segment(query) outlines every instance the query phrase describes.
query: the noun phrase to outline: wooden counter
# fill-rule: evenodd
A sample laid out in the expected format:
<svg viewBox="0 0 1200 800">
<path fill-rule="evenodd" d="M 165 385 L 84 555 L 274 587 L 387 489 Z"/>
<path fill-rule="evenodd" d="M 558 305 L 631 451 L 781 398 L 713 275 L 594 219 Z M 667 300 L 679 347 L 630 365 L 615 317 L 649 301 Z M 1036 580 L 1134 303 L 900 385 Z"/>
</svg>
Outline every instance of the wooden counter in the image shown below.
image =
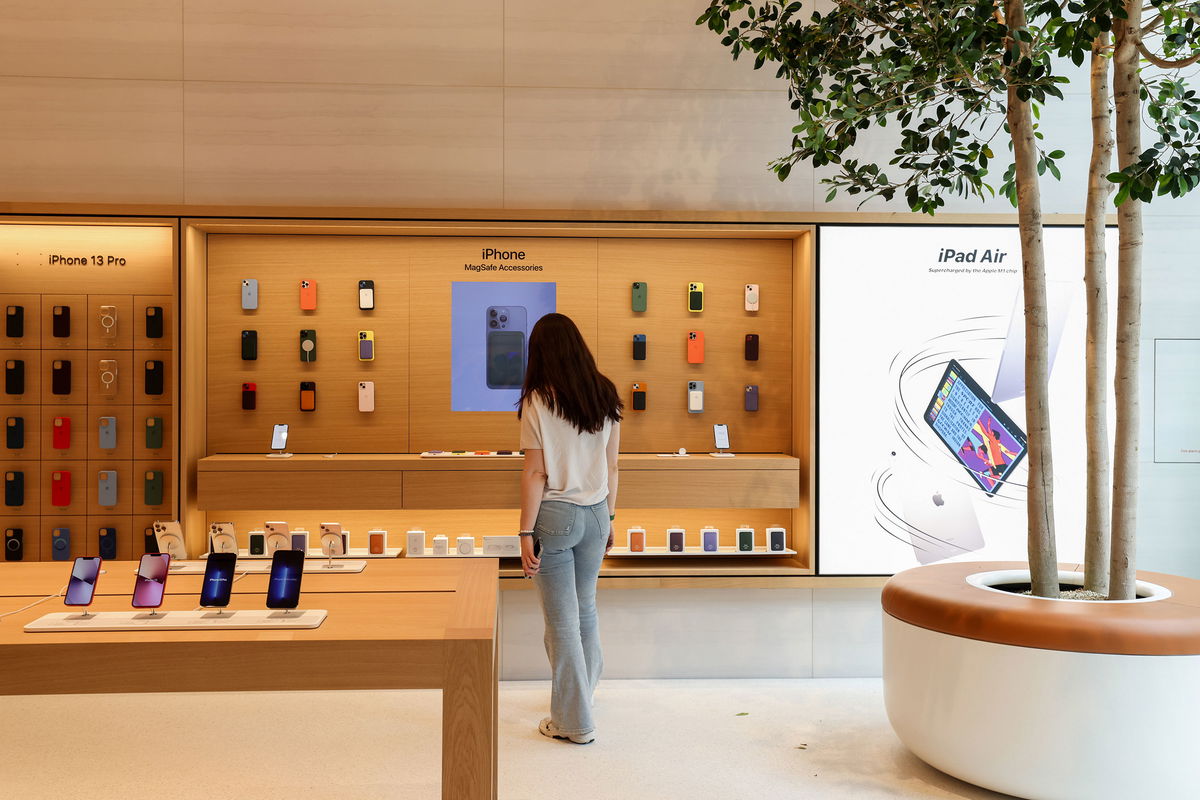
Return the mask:
<svg viewBox="0 0 1200 800">
<path fill-rule="evenodd" d="M 44 614 L 64 609 L 57 597 L 0 620 L 0 663 L 4 664 L 2 695 L 133 692 L 224 691 L 439 688 L 443 691 L 442 798 L 496 798 L 497 654 L 497 563 L 491 559 L 412 561 L 396 559 L 370 563 L 363 574 L 334 576 L 304 575 L 301 607 L 328 609 L 327 621 L 314 630 L 245 630 L 55 633 L 25 633 L 22 626 Z M 64 586 L 69 564 L 0 564 L 0 614 L 20 609 L 36 597 L 55 594 Z M 108 562 L 92 610 L 128 610 L 134 562 Z M 196 608 L 199 584 L 192 576 L 172 576 L 163 609 L 180 610 Z M 230 609 L 262 608 L 264 583 L 255 587 L 248 576 L 236 584 Z"/>
<path fill-rule="evenodd" d="M 331 458 L 317 454 L 298 454 L 286 460 L 251 454 L 224 454 L 201 458 L 197 474 L 198 507 L 203 510 L 284 509 L 445 509 L 514 507 L 519 504 L 519 477 L 524 459 L 499 457 L 425 458 L 410 454 L 338 454 Z M 740 454 L 733 458 L 714 458 L 705 454 L 666 458 L 651 454 L 622 454 L 620 460 L 622 505 L 631 508 L 797 508 L 800 503 L 800 460 L 783 454 Z"/>
</svg>

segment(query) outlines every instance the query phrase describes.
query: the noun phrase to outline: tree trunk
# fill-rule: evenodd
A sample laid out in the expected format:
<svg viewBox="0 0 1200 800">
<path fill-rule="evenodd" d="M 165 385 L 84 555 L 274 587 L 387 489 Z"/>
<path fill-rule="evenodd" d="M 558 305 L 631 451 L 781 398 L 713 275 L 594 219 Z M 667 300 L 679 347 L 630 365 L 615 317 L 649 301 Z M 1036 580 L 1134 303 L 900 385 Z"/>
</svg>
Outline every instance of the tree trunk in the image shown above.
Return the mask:
<svg viewBox="0 0 1200 800">
<path fill-rule="evenodd" d="M 1139 434 L 1139 394 L 1138 375 L 1141 320 L 1141 260 L 1143 243 L 1141 201 L 1130 197 L 1118 207 L 1119 246 L 1115 378 L 1116 424 L 1112 501 L 1112 535 L 1109 597 L 1114 600 L 1131 599 L 1135 596 L 1135 548 Z M 1124 169 L 1137 161 L 1141 151 L 1141 111 L 1138 40 L 1143 3 L 1125 0 L 1129 20 L 1115 20 L 1113 75 L 1118 167 Z"/>
<path fill-rule="evenodd" d="M 1053 510 L 1053 470 L 1051 453 L 1048 387 L 1048 332 L 1045 270 L 1039 178 L 1037 170 L 1037 152 L 1030 102 L 1019 98 L 1017 88 L 1009 83 L 1007 117 L 1014 150 L 1015 176 L 1022 257 L 1026 345 L 1025 396 L 1029 470 L 1028 493 L 1028 551 L 1033 593 L 1045 597 L 1058 597 L 1059 589 Z M 1023 30 L 1027 25 L 1023 0 L 1005 0 L 1005 18 L 1010 31 Z M 1009 73 L 1010 81 L 1016 79 L 1016 63 Z"/>
<path fill-rule="evenodd" d="M 1087 302 L 1086 386 L 1087 496 L 1086 531 L 1084 564 L 1085 588 L 1107 596 L 1109 588 L 1110 535 L 1110 470 L 1107 396 L 1109 389 L 1107 349 L 1108 308 L 1107 293 L 1105 225 L 1107 199 L 1113 188 L 1106 176 L 1111 172 L 1113 141 L 1108 60 L 1109 35 L 1105 32 L 1093 45 L 1090 82 L 1092 145 L 1084 226 L 1085 258 L 1084 279 Z"/>
</svg>

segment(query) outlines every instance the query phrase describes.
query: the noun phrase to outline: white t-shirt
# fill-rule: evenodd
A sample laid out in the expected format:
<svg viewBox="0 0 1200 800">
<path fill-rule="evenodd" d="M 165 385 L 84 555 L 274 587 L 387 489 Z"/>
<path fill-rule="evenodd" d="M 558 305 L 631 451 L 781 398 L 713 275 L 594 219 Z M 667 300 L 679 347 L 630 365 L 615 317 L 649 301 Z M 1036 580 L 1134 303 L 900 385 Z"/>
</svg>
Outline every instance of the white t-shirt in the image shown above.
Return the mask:
<svg viewBox="0 0 1200 800">
<path fill-rule="evenodd" d="M 520 445 L 521 449 L 541 449 L 543 453 L 547 478 L 542 500 L 564 501 L 583 506 L 592 506 L 602 501 L 608 496 L 608 476 L 607 449 L 610 437 L 619 424 L 606 419 L 602 430 L 596 433 L 580 433 L 570 422 L 547 408 L 540 398 L 533 396 L 526 400 L 522 411 Z"/>
</svg>

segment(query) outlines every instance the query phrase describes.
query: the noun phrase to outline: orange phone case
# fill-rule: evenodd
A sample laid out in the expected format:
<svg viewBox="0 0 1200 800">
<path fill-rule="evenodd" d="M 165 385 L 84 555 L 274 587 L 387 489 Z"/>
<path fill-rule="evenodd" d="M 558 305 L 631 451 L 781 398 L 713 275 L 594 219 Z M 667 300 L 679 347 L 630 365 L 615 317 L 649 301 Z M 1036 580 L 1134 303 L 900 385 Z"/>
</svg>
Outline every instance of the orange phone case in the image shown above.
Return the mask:
<svg viewBox="0 0 1200 800">
<path fill-rule="evenodd" d="M 301 310 L 316 310 L 317 306 L 317 282 L 309 280 L 302 280 L 300 283 L 299 301 Z"/>
<path fill-rule="evenodd" d="M 699 364 L 704 362 L 704 335 L 703 331 L 690 331 L 688 335 L 687 350 L 687 362 L 693 364 Z"/>
<path fill-rule="evenodd" d="M 645 531 L 631 531 L 629 534 L 629 550 L 632 552 L 644 552 L 645 548 Z"/>
<path fill-rule="evenodd" d="M 301 411 L 315 411 L 315 389 L 307 389 L 302 387 L 300 391 L 299 406 Z"/>
</svg>

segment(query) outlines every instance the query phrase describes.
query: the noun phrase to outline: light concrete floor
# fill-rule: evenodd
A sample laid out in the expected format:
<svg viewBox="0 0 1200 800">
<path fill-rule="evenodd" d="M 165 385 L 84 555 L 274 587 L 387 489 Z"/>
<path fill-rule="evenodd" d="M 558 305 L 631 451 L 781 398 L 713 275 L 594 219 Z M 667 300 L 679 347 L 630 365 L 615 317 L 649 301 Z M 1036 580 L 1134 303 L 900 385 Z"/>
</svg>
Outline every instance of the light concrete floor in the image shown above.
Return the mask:
<svg viewBox="0 0 1200 800">
<path fill-rule="evenodd" d="M 235 797 L 244 800 L 420 800 L 440 797 L 440 692 L 431 691 L 386 692 L 239 693 L 30 697 L 0 697 L 0 730 L 6 743 L 0 763 L 0 799 L 5 800 L 119 799 L 210 800 Z M 504 800 L 575 797 L 596 800 L 736 798 L 846 800 L 890 798 L 1003 798 L 938 773 L 901 747 L 886 721 L 879 679 L 784 680 L 605 681 L 597 695 L 598 741 L 585 747 L 544 739 L 534 729 L 548 706 L 548 683 L 504 683 L 500 693 L 500 797 Z M 228 675 L 219 682 L 236 685 L 236 676 Z"/>
</svg>

